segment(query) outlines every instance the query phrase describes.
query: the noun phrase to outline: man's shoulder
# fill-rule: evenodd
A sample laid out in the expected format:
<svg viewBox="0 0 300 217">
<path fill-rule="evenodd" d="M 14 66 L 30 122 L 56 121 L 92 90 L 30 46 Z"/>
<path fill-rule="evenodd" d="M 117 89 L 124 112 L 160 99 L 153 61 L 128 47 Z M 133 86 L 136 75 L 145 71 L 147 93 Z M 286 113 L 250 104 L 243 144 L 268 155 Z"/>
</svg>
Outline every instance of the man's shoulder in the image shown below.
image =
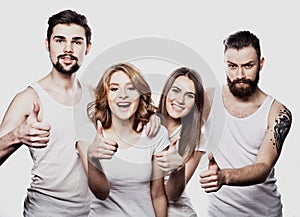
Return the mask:
<svg viewBox="0 0 300 217">
<path fill-rule="evenodd" d="M 285 105 L 277 99 L 274 99 L 273 103 L 272 104 L 269 117 L 269 121 L 273 121 L 276 120 L 276 122 L 285 120 L 285 122 L 291 124 L 292 118 L 292 113 L 290 109 Z"/>
<path fill-rule="evenodd" d="M 36 100 L 40 99 L 39 98 L 37 92 L 30 86 L 28 86 L 28 87 L 17 93 L 14 99 L 15 100 L 20 101 L 18 100 L 23 101 L 28 101 L 26 102 Z"/>
</svg>

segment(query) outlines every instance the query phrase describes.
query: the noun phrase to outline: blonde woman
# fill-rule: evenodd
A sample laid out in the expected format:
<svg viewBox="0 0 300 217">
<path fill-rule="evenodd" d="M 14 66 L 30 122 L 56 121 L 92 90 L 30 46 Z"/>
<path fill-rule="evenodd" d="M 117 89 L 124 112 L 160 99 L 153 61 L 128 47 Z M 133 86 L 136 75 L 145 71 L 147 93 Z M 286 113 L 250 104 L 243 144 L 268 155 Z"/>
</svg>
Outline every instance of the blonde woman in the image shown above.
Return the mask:
<svg viewBox="0 0 300 217">
<path fill-rule="evenodd" d="M 156 109 L 152 103 L 150 87 L 141 75 L 140 71 L 134 66 L 128 63 L 122 63 L 113 66 L 106 70 L 95 90 L 95 100 L 89 104 L 88 110 L 90 118 L 95 124 L 97 129 L 97 134 L 95 139 L 88 149 L 88 167 L 87 171 L 89 186 L 95 197 L 92 202 L 90 216 L 167 216 L 167 198 L 165 194 L 163 173 L 156 165 L 156 161 L 155 154 L 165 149 L 170 143 L 168 137 L 168 133 L 165 127 L 161 126 L 157 134 L 153 137 L 146 136 L 146 129 L 137 127 L 141 121 L 144 125 L 148 122 L 151 115 L 155 113 Z"/>
</svg>

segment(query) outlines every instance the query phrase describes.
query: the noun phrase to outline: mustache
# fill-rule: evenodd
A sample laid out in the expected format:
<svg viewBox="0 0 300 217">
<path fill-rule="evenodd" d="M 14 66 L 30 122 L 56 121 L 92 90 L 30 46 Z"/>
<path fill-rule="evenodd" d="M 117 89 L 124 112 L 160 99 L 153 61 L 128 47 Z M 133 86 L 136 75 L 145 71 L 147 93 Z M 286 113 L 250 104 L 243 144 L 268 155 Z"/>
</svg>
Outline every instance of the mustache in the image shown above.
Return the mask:
<svg viewBox="0 0 300 217">
<path fill-rule="evenodd" d="M 238 83 L 242 83 L 249 84 L 251 85 L 255 83 L 255 82 L 250 79 L 242 78 L 238 79 L 234 79 L 236 80 L 231 81 L 229 85 L 232 86 L 233 86 Z"/>
<path fill-rule="evenodd" d="M 70 59 L 78 61 L 78 58 L 70 54 L 64 54 L 60 55 L 56 58 L 60 59 L 58 58 L 63 58 L 67 56 L 71 58 Z"/>
</svg>

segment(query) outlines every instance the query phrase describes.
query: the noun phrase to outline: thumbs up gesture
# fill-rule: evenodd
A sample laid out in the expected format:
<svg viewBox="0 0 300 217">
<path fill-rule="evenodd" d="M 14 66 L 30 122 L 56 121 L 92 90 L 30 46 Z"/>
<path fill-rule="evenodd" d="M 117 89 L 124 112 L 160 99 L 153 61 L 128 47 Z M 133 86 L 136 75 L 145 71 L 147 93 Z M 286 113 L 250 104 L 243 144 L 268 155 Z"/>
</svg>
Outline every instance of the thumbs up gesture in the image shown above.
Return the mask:
<svg viewBox="0 0 300 217">
<path fill-rule="evenodd" d="M 208 165 L 208 169 L 200 173 L 200 182 L 201 186 L 205 191 L 206 192 L 213 192 L 217 191 L 221 188 L 224 183 L 225 177 L 214 158 L 214 157 L 212 153 L 209 153 L 208 158 L 209 162 Z"/>
<path fill-rule="evenodd" d="M 116 142 L 108 138 L 105 138 L 103 134 L 103 130 L 101 122 L 98 119 L 97 124 L 97 133 L 93 142 L 89 147 L 88 150 L 88 158 L 92 160 L 99 159 L 111 159 L 117 150 L 118 146 Z"/>
<path fill-rule="evenodd" d="M 156 154 L 156 158 L 157 164 L 161 170 L 166 172 L 170 172 L 181 169 L 184 165 L 184 163 L 185 163 L 183 158 L 178 152 L 176 146 L 176 144 L 179 139 L 180 138 L 175 138 L 177 139 L 173 139 L 170 144 L 168 149 Z"/>
<path fill-rule="evenodd" d="M 49 142 L 50 131 L 51 127 L 50 124 L 44 122 L 40 122 L 38 119 L 38 115 L 40 110 L 40 105 L 35 100 L 33 103 L 33 108 L 31 112 L 27 118 L 16 130 L 16 135 L 20 142 L 27 145 L 27 146 L 37 148 L 42 148 L 46 147 L 48 142 Z"/>
</svg>

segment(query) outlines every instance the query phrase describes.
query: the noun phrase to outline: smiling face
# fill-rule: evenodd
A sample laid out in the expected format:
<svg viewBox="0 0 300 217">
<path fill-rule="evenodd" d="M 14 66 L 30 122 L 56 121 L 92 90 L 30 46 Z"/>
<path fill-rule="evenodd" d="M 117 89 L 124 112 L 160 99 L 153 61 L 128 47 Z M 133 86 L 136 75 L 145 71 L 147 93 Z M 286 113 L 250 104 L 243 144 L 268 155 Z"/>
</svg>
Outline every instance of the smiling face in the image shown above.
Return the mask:
<svg viewBox="0 0 300 217">
<path fill-rule="evenodd" d="M 187 115 L 192 109 L 195 104 L 195 86 L 192 80 L 185 76 L 180 76 L 175 79 L 175 80 L 168 93 L 166 99 L 166 110 L 169 116 L 175 119 L 178 119 L 183 117 Z"/>
<path fill-rule="evenodd" d="M 49 52 L 50 58 L 55 69 L 59 72 L 65 74 L 71 74 L 77 71 L 80 67 L 86 54 L 89 53 L 90 45 L 86 46 L 86 39 L 85 32 L 84 28 L 78 25 L 74 24 L 68 25 L 62 24 L 58 24 L 53 28 L 53 32 L 51 36 L 50 41 L 46 40 L 45 44 Z"/>
<path fill-rule="evenodd" d="M 109 84 L 109 89 L 107 98 L 108 104 L 110 108 L 112 117 L 112 119 L 116 118 L 122 120 L 127 120 L 131 119 L 134 115 L 138 107 L 139 103 L 139 99 L 140 95 L 136 88 L 133 84 L 129 77 L 123 72 L 121 71 L 117 71 L 112 74 Z"/>
</svg>

